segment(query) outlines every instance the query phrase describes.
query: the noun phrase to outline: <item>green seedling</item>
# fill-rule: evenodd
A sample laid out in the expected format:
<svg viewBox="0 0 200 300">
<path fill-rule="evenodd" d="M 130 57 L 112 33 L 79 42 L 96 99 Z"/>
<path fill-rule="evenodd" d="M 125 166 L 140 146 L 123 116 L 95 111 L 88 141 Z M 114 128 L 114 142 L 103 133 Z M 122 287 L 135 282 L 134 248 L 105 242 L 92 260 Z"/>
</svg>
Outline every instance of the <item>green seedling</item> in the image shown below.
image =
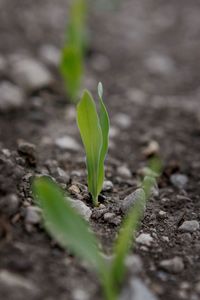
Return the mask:
<svg viewBox="0 0 200 300">
<path fill-rule="evenodd" d="M 95 103 L 91 94 L 86 90 L 85 90 L 81 99 L 77 107 L 77 122 L 81 137 L 84 145 L 86 156 L 86 161 L 88 177 L 88 188 L 90 193 L 91 193 L 94 205 L 97 206 L 98 204 L 98 196 L 102 189 L 104 178 L 104 163 L 105 159 L 108 149 L 109 123 L 109 119 L 107 111 L 103 102 L 103 87 L 101 83 L 99 83 L 98 88 L 99 102 L 100 104 L 99 117 L 96 108 Z"/>
<path fill-rule="evenodd" d="M 72 101 L 76 101 L 79 92 L 84 71 L 84 59 L 85 51 L 87 43 L 86 33 L 87 21 L 87 0 L 73 0 L 69 16 L 70 20 L 66 32 L 66 39 L 65 44 L 62 50 L 60 64 L 60 71 L 65 83 L 66 90 Z"/>
<path fill-rule="evenodd" d="M 113 251 L 113 259 L 109 264 L 100 251 L 99 244 L 88 223 L 71 207 L 70 202 L 61 189 L 50 179 L 46 177 L 35 178 L 33 186 L 34 197 L 42 209 L 44 223 L 47 230 L 57 242 L 65 248 L 69 250 L 77 256 L 90 264 L 97 273 L 99 277 L 102 287 L 105 300 L 117 300 L 118 298 L 125 273 L 125 259 L 132 245 L 133 239 L 133 232 L 137 229 L 144 210 L 144 205 L 146 202 L 146 196 L 144 192 L 141 193 L 138 200 L 125 217 L 125 219 L 122 225 L 117 239 L 114 244 Z"/>
</svg>

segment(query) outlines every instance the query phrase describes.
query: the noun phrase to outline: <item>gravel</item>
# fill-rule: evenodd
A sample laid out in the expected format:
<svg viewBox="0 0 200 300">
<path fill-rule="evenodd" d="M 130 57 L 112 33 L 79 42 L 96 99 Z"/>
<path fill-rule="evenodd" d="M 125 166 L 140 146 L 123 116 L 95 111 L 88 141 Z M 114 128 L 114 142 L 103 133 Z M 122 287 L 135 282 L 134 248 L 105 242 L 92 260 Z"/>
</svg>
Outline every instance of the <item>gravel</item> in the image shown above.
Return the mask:
<svg viewBox="0 0 200 300">
<path fill-rule="evenodd" d="M 130 170 L 127 166 L 123 165 L 121 167 L 120 165 L 117 169 L 117 174 L 122 177 L 125 178 L 129 179 L 130 178 L 132 177 L 132 174 Z"/>
<path fill-rule="evenodd" d="M 40 224 L 42 218 L 41 215 L 41 209 L 38 207 L 34 206 L 30 206 L 26 208 L 25 221 L 28 224 L 30 224 L 35 225 Z"/>
<path fill-rule="evenodd" d="M 185 188 L 188 181 L 188 177 L 186 175 L 182 174 L 174 174 L 170 176 L 170 180 L 172 184 L 176 187 L 180 189 L 184 189 Z"/>
<path fill-rule="evenodd" d="M 60 57 L 60 52 L 58 48 L 53 45 L 50 45 L 46 44 L 41 47 L 39 52 L 40 56 L 44 63 L 50 66 L 51 67 L 55 67 L 56 69 L 59 65 Z"/>
<path fill-rule="evenodd" d="M 80 150 L 80 146 L 76 141 L 76 140 L 69 136 L 62 136 L 64 137 L 60 137 L 55 140 L 55 144 L 59 149 L 63 150 L 78 151 Z"/>
<path fill-rule="evenodd" d="M 18 144 L 18 152 L 24 155 L 27 159 L 30 164 L 35 165 L 36 163 L 36 146 L 34 144 L 24 141 L 20 141 Z"/>
<path fill-rule="evenodd" d="M 181 257 L 175 256 L 177 257 L 175 257 L 171 259 L 162 260 L 159 264 L 162 269 L 171 273 L 175 273 L 173 274 L 179 273 L 184 270 L 184 265 L 183 261 Z"/>
<path fill-rule="evenodd" d="M 190 220 L 192 221 L 184 221 L 180 227 L 179 228 L 178 227 L 179 231 L 183 232 L 187 232 L 191 233 L 196 231 L 199 230 L 200 226 L 198 221 L 194 220 Z"/>
<path fill-rule="evenodd" d="M 109 192 L 113 190 L 113 183 L 111 181 L 107 180 L 105 182 L 104 180 L 103 187 L 102 191 L 105 192 Z"/>
<path fill-rule="evenodd" d="M 139 188 L 132 193 L 125 197 L 121 204 L 121 211 L 125 214 L 129 211 L 136 202 L 140 201 L 143 208 L 145 211 L 146 206 L 145 201 L 145 194 L 143 189 L 141 188 Z"/>
<path fill-rule="evenodd" d="M 151 246 L 153 242 L 153 239 L 151 235 L 147 233 L 143 233 L 141 234 L 136 238 L 136 242 L 139 244 L 141 244 L 145 246 Z"/>
<path fill-rule="evenodd" d="M 82 201 L 73 199 L 68 197 L 68 198 L 65 199 L 68 201 L 69 201 L 71 205 L 77 212 L 78 213 L 87 221 L 89 221 L 90 218 L 92 214 L 92 210 L 83 202 Z"/>
<path fill-rule="evenodd" d="M 36 60 L 32 58 L 24 56 L 20 55 L 22 56 L 14 57 L 12 65 L 11 70 L 13 78 L 14 81 L 28 92 L 32 92 L 51 86 L 51 85 L 53 81 L 51 74 L 49 71 L 43 64 Z"/>
<path fill-rule="evenodd" d="M 7 112 L 18 109 L 22 108 L 24 104 L 24 96 L 23 92 L 20 88 L 15 85 L 14 85 L 7 81 L 4 81 L 0 83 L 0 112 Z"/>
</svg>

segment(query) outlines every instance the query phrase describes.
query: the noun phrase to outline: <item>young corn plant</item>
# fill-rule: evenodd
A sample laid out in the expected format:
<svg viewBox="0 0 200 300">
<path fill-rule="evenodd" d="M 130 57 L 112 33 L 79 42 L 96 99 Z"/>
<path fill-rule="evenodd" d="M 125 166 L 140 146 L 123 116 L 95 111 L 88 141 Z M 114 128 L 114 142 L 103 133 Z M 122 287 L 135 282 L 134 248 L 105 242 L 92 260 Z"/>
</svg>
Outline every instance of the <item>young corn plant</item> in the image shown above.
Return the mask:
<svg viewBox="0 0 200 300">
<path fill-rule="evenodd" d="M 78 96 L 84 71 L 84 59 L 85 51 L 87 43 L 86 33 L 87 23 L 87 0 L 73 0 L 71 6 L 71 10 L 69 14 L 70 20 L 66 32 L 66 41 L 61 53 L 60 66 L 60 71 L 65 83 L 67 93 L 72 101 L 76 101 Z"/>
<path fill-rule="evenodd" d="M 92 196 L 94 206 L 98 206 L 98 196 L 101 192 L 104 180 L 104 163 L 106 155 L 108 150 L 109 134 L 109 119 L 107 111 L 105 106 L 103 102 L 103 86 L 99 82 L 98 87 L 99 105 L 100 103 L 99 116 L 96 109 L 95 103 L 91 94 L 86 90 L 85 90 L 81 99 L 77 107 L 77 122 L 80 133 L 85 150 L 86 156 L 87 173 L 88 189 Z"/>
<path fill-rule="evenodd" d="M 125 275 L 125 259 L 133 243 L 133 231 L 136 231 L 144 211 L 144 206 L 152 186 L 153 178 L 146 178 L 145 183 L 138 199 L 125 217 L 113 248 L 113 259 L 109 265 L 107 261 L 101 253 L 99 248 L 99 244 L 88 223 L 71 207 L 70 203 L 64 193 L 50 178 L 45 177 L 35 178 L 33 186 L 33 193 L 37 202 L 42 209 L 43 216 L 45 227 L 52 237 L 65 248 L 68 249 L 77 256 L 90 264 L 97 273 L 99 277 L 104 297 L 105 300 L 119 300 L 120 289 Z"/>
</svg>

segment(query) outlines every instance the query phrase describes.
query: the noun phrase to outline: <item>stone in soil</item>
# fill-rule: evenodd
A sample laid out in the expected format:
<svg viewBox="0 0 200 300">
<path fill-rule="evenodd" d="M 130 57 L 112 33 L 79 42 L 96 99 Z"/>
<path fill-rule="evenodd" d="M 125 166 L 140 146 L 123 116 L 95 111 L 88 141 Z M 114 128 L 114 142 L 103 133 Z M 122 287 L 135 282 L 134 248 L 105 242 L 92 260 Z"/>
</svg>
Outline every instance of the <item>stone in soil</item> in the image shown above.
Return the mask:
<svg viewBox="0 0 200 300">
<path fill-rule="evenodd" d="M 0 83 L 0 112 L 7 112 L 18 109 L 22 108 L 24 104 L 24 96 L 23 92 L 20 88 L 15 85 L 11 84 L 10 82 L 4 81 Z"/>
<path fill-rule="evenodd" d="M 186 175 L 182 174 L 174 174 L 170 176 L 170 180 L 172 184 L 176 187 L 180 189 L 184 189 L 185 188 L 188 181 L 188 177 Z"/>
<path fill-rule="evenodd" d="M 41 209 L 39 207 L 33 206 L 29 206 L 26 208 L 25 221 L 28 225 L 29 224 L 35 225 L 40 224 L 41 220 Z"/>
<path fill-rule="evenodd" d="M 179 273 L 184 270 L 184 265 L 183 261 L 181 257 L 175 256 L 177 257 L 175 257 L 171 259 L 167 259 L 160 262 L 160 264 L 159 264 L 162 269 L 171 273 L 175 273 L 173 274 Z"/>
<path fill-rule="evenodd" d="M 120 166 L 117 168 L 117 174 L 123 178 L 127 178 L 128 179 L 132 177 L 132 175 L 130 169 L 128 169 L 128 167 L 124 165 Z"/>
<path fill-rule="evenodd" d="M 45 63 L 51 67 L 58 67 L 59 65 L 60 57 L 60 53 L 59 49 L 54 46 L 55 45 L 51 45 L 45 44 L 47 45 L 43 45 L 40 49 L 40 56 L 44 63 Z"/>
<path fill-rule="evenodd" d="M 137 278 L 133 278 L 129 283 L 128 287 L 124 288 L 120 297 L 119 300 L 158 300 L 158 299 L 144 283 L 141 279 Z"/>
<path fill-rule="evenodd" d="M 146 246 L 151 246 L 153 242 L 153 239 L 151 235 L 147 233 L 143 233 L 141 234 L 136 238 L 136 242 L 139 244 Z"/>
<path fill-rule="evenodd" d="M 122 129 L 126 129 L 130 127 L 132 122 L 131 123 L 131 119 L 129 115 L 123 113 L 119 113 L 115 115 L 114 122 L 116 125 L 117 126 L 121 128 Z"/>
<path fill-rule="evenodd" d="M 146 207 L 145 198 L 145 194 L 143 189 L 141 188 L 139 188 L 132 193 L 125 197 L 121 204 L 121 210 L 124 214 L 128 213 L 128 212 L 134 205 L 135 204 L 139 201 L 140 202 L 143 209 L 144 211 Z"/>
<path fill-rule="evenodd" d="M 184 221 L 180 227 L 179 228 L 178 227 L 179 231 L 184 232 L 189 232 L 191 233 L 196 231 L 199 230 L 200 226 L 198 221 L 194 220 L 189 220 L 191 221 Z"/>
<path fill-rule="evenodd" d="M 63 150 L 78 151 L 80 150 L 80 146 L 79 145 L 76 141 L 76 140 L 69 136 L 62 136 L 64 137 L 60 137 L 55 140 L 55 144 L 59 149 Z"/>
<path fill-rule="evenodd" d="M 1 213 L 5 213 L 9 216 L 11 216 L 17 213 L 19 207 L 20 201 L 17 195 L 15 194 L 8 194 L 7 196 L 3 197 L 1 197 L 0 205 L 0 209 Z"/>
<path fill-rule="evenodd" d="M 24 56 L 14 57 L 12 64 L 12 68 L 11 72 L 12 72 L 13 79 L 16 83 L 22 87 L 28 92 L 33 92 L 51 86 L 53 79 L 50 72 L 49 71 L 43 64 L 36 60 L 32 58 Z"/>
<path fill-rule="evenodd" d="M 22 154 L 26 157 L 28 162 L 33 165 L 37 164 L 36 163 L 36 146 L 34 144 L 27 142 L 23 141 L 19 141 L 18 146 L 18 152 Z"/>
<path fill-rule="evenodd" d="M 68 197 L 67 199 L 66 197 L 66 201 L 68 201 L 70 203 L 71 207 L 75 209 L 77 212 L 78 213 L 87 221 L 89 221 L 90 217 L 91 217 L 92 213 L 91 209 L 83 202 L 82 201 L 73 199 Z"/>
<path fill-rule="evenodd" d="M 121 223 L 121 218 L 120 216 L 116 216 L 115 213 L 110 212 L 106 212 L 103 217 L 105 221 L 111 224 L 113 224 L 117 226 L 118 225 Z"/>
<path fill-rule="evenodd" d="M 151 140 L 153 141 L 150 141 L 147 147 L 143 150 L 143 154 L 147 157 L 154 155 L 159 153 L 160 149 L 160 147 L 157 141 Z"/>
<path fill-rule="evenodd" d="M 76 288 L 72 293 L 73 300 L 89 300 L 90 298 L 89 299 L 89 295 L 85 290 L 78 288 Z"/>
<path fill-rule="evenodd" d="M 5 287 L 5 288 L 13 290 L 14 293 L 19 296 L 19 292 L 21 294 L 21 298 L 22 297 L 27 294 L 32 297 L 35 296 L 35 297 L 38 296 L 38 290 L 34 283 L 26 278 L 19 275 L 15 273 L 2 269 L 0 272 L 0 282 L 1 286 Z M 13 298 L 11 299 L 15 299 L 14 294 L 13 292 Z M 18 297 L 16 298 L 19 299 Z"/>
<path fill-rule="evenodd" d="M 157 53 L 153 53 L 147 57 L 144 62 L 146 67 L 151 74 L 160 75 L 171 75 L 174 71 L 175 73 L 176 69 L 173 61 L 170 57 L 163 54 Z"/>
<path fill-rule="evenodd" d="M 113 190 L 113 183 L 111 181 L 107 180 L 105 182 L 104 180 L 102 191 L 105 192 L 109 192 Z"/>
</svg>

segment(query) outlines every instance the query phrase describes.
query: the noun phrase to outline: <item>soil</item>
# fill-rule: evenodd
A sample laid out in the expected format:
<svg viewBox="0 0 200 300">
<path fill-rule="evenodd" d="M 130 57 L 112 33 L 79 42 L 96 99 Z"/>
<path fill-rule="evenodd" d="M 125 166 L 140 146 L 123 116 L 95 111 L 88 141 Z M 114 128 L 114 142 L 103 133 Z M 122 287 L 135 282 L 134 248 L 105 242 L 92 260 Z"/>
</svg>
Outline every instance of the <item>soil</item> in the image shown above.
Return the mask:
<svg viewBox="0 0 200 300">
<path fill-rule="evenodd" d="M 106 163 L 106 178 L 114 183 L 113 191 L 103 193 L 105 197 L 103 201 L 108 211 L 120 216 L 119 206 L 125 197 L 136 189 L 139 175 L 148 162 L 144 151 L 152 140 L 158 143 L 164 168 L 159 183 L 159 196 L 150 197 L 145 215 L 138 233 L 150 233 L 154 241 L 148 248 L 137 243 L 131 253 L 137 253 L 142 260 L 143 268 L 139 275 L 152 292 L 161 300 L 200 299 L 200 230 L 190 233 L 182 233 L 177 228 L 186 220 L 200 220 L 200 87 L 200 4 L 198 0 L 182 1 L 125 0 L 116 11 L 91 11 L 90 24 L 90 50 L 86 62 L 86 72 L 84 86 L 89 88 L 95 96 L 97 82 L 101 80 L 104 84 L 106 104 L 109 112 L 112 128 L 111 145 Z M 62 136 L 71 136 L 81 145 L 75 119 L 75 108 L 68 100 L 65 94 L 61 79 L 56 69 L 50 69 L 55 81 L 50 88 L 27 94 L 25 105 L 18 110 L 0 114 L 0 299 L 14 300 L 35 299 L 51 300 L 103 299 L 97 279 L 88 267 L 54 243 L 40 224 L 27 224 L 26 209 L 33 203 L 30 185 L 35 174 L 48 174 L 55 178 L 66 191 L 73 184 L 86 184 L 86 174 L 83 149 L 73 151 L 62 150 L 55 145 L 55 139 Z M 63 0 L 36 0 L 0 0 L 0 51 L 4 58 L 23 51 L 43 62 L 40 56 L 40 46 L 50 44 L 60 48 L 63 42 L 68 4 Z M 105 221 L 102 215 L 99 219 L 91 218 L 91 224 L 102 243 L 106 253 L 110 253 L 112 243 L 118 230 L 118 226 Z M 183 260 L 184 268 L 177 273 L 160 269 L 160 262 L 177 256 Z M 19 153 L 19 141 L 25 141 L 35 145 L 36 153 L 32 153 L 32 157 Z M 189 181 L 181 188 L 173 185 L 170 180 L 171 174 L 184 174 Z M 131 172 L 127 179 L 118 171 L 118 166 L 126 165 Z M 8 68 L 0 80 L 12 80 Z M 77 290 L 84 290 L 88 298 L 77 296 Z M 66 179 L 59 175 L 58 166 L 65 172 Z M 161 217 L 160 211 L 166 212 L 165 218 Z M 90 201 L 83 200 L 92 208 Z"/>
</svg>

